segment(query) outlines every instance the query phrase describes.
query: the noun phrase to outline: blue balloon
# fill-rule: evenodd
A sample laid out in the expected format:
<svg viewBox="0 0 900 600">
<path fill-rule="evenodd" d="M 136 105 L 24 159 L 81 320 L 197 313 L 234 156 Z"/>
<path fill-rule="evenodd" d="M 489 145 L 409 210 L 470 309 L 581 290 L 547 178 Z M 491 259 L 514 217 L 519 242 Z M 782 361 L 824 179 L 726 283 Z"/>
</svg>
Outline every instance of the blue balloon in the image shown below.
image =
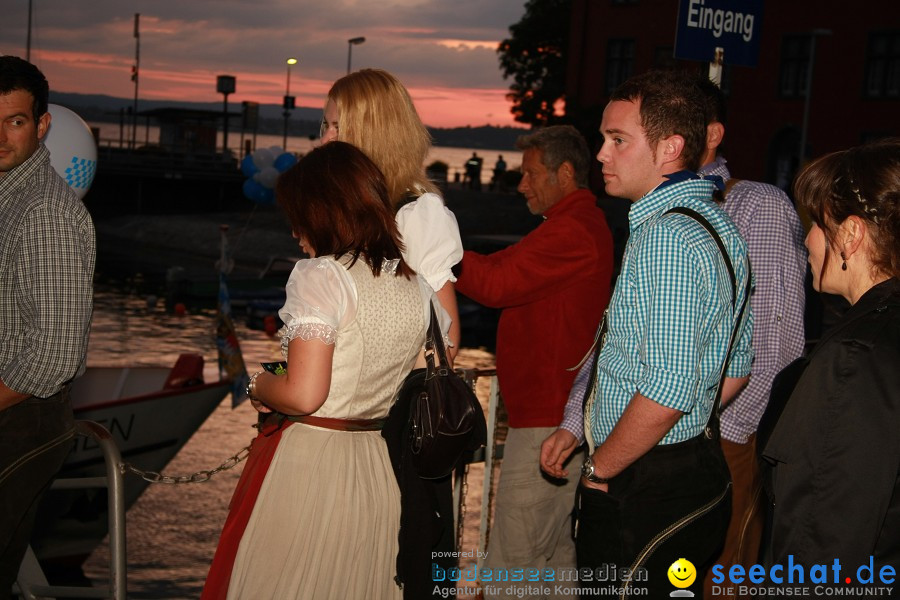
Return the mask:
<svg viewBox="0 0 900 600">
<path fill-rule="evenodd" d="M 264 203 L 266 199 L 266 189 L 259 183 L 252 179 L 248 179 L 244 183 L 242 187 L 245 197 L 254 202 L 260 203 Z"/>
<path fill-rule="evenodd" d="M 294 154 L 288 152 L 284 152 L 275 159 L 273 165 L 280 173 L 285 171 L 295 164 L 298 160 Z"/>
<path fill-rule="evenodd" d="M 275 198 L 274 189 L 264 188 L 263 187 L 264 191 L 261 200 L 259 200 L 259 204 L 269 205 L 273 205 L 275 202 Z"/>
<path fill-rule="evenodd" d="M 241 172 L 248 178 L 253 176 L 259 170 L 254 163 L 252 155 L 248 154 L 242 160 L 240 166 Z"/>
</svg>

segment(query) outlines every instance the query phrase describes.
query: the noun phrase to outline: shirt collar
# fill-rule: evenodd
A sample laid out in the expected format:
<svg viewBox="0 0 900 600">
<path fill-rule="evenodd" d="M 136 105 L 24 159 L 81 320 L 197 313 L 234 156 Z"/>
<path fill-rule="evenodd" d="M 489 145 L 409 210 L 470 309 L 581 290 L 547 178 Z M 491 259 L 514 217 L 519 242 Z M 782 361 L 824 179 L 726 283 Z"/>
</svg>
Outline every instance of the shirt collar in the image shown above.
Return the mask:
<svg viewBox="0 0 900 600">
<path fill-rule="evenodd" d="M 0 180 L 0 196 L 5 195 L 8 191 L 16 188 L 23 184 L 35 171 L 40 165 L 45 163 L 49 164 L 50 154 L 42 142 L 40 143 L 34 153 L 20 165 L 7 172 Z"/>
<path fill-rule="evenodd" d="M 719 175 L 713 174 L 699 174 L 689 170 L 682 170 L 663 176 L 667 179 L 655 189 L 658 189 L 667 185 L 695 179 L 711 180 L 720 191 L 724 191 L 725 188 L 723 179 Z"/>
<path fill-rule="evenodd" d="M 717 185 L 710 179 L 703 178 L 690 171 L 680 171 L 669 176 L 653 190 L 632 205 L 628 215 L 629 225 L 632 232 L 650 218 L 663 212 L 674 206 L 682 205 L 687 203 L 686 198 L 701 198 L 710 200 Z"/>
<path fill-rule="evenodd" d="M 565 196 L 544 212 L 542 216 L 545 220 L 568 209 L 568 207 L 580 201 L 586 200 L 596 204 L 596 198 L 590 190 L 584 188 L 580 188 Z"/>
<path fill-rule="evenodd" d="M 720 177 L 723 181 L 727 182 L 731 177 L 730 172 L 727 166 L 726 167 L 727 161 L 722 155 L 717 155 L 713 161 L 703 166 L 697 173 L 702 176 L 715 175 Z"/>
</svg>

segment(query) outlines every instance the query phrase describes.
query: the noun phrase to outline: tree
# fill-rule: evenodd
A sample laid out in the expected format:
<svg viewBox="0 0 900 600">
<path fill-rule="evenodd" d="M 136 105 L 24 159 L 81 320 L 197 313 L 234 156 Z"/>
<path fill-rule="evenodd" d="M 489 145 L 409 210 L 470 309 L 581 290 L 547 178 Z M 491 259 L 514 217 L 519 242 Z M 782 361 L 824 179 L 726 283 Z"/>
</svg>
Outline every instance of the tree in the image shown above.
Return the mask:
<svg viewBox="0 0 900 600">
<path fill-rule="evenodd" d="M 514 103 L 511 110 L 517 122 L 540 126 L 557 123 L 563 120 L 562 116 L 556 115 L 554 109 L 557 102 L 564 98 L 565 88 L 566 53 L 568 49 L 570 20 L 572 0 L 528 0 L 525 5 L 525 14 L 519 22 L 509 27 L 511 37 L 502 41 L 497 50 L 504 79 L 514 78 L 506 98 Z"/>
</svg>

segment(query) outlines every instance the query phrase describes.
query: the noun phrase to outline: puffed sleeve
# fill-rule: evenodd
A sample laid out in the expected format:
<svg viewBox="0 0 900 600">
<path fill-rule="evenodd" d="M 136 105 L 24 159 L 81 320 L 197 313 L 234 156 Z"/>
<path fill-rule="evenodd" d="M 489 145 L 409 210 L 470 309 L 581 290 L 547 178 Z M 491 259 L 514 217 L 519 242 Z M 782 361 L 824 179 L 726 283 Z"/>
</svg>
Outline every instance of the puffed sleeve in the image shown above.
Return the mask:
<svg viewBox="0 0 900 600">
<path fill-rule="evenodd" d="M 285 326 L 279 332 L 284 350 L 292 339 L 299 337 L 305 340 L 319 339 L 328 344 L 334 344 L 339 329 L 348 323 L 355 317 L 357 306 L 357 292 L 351 278 L 345 269 L 332 258 L 315 258 L 297 261 L 286 286 L 286 303 L 278 313 Z"/>
<path fill-rule="evenodd" d="M 427 192 L 414 201 L 401 207 L 396 216 L 396 220 L 405 248 L 403 255 L 406 262 L 414 271 L 423 276 L 434 291 L 440 290 L 447 281 L 456 282 L 450 269 L 462 259 L 462 246 L 457 221 L 453 214 L 444 204 L 440 196 Z"/>
</svg>

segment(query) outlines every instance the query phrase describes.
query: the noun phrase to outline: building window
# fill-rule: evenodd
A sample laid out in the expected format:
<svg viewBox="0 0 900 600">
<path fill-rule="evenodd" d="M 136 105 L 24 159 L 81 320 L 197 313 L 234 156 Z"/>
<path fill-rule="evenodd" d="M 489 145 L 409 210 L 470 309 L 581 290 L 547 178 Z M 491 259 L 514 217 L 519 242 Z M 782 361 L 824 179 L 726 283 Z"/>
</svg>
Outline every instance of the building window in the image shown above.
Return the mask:
<svg viewBox="0 0 900 600">
<path fill-rule="evenodd" d="M 607 51 L 606 72 L 606 94 L 610 95 L 616 87 L 627 79 L 632 75 L 634 59 L 635 43 L 634 39 L 611 39 L 608 43 Z"/>
<path fill-rule="evenodd" d="M 805 97 L 807 83 L 806 82 L 810 56 L 809 57 L 811 36 L 807 35 L 785 36 L 782 47 L 779 86 L 779 92 L 782 97 L 791 98 Z"/>
<path fill-rule="evenodd" d="M 867 52 L 864 96 L 868 98 L 897 98 L 900 94 L 900 31 L 874 33 L 870 35 Z"/>
</svg>

